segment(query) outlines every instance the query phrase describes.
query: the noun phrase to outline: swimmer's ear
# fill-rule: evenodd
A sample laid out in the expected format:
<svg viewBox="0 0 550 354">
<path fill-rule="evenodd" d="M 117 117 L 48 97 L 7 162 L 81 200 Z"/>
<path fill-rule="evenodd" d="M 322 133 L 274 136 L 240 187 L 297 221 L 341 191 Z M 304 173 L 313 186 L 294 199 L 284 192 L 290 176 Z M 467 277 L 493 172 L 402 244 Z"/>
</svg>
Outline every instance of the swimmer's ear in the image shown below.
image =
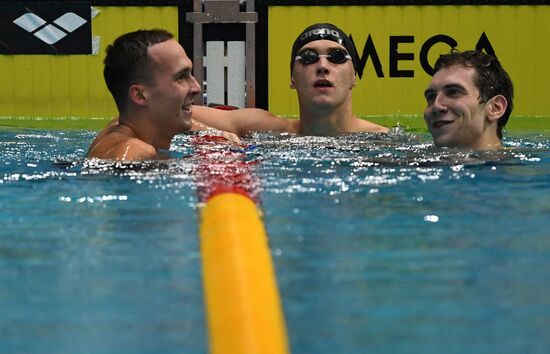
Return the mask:
<svg viewBox="0 0 550 354">
<path fill-rule="evenodd" d="M 495 122 L 505 114 L 508 104 L 506 98 L 502 95 L 497 95 L 489 99 L 486 103 L 487 116 L 490 122 Z"/>
<path fill-rule="evenodd" d="M 145 105 L 147 102 L 146 95 L 144 91 L 144 87 L 143 86 L 138 84 L 135 84 L 130 86 L 129 91 L 129 97 L 131 101 L 138 105 Z"/>
</svg>

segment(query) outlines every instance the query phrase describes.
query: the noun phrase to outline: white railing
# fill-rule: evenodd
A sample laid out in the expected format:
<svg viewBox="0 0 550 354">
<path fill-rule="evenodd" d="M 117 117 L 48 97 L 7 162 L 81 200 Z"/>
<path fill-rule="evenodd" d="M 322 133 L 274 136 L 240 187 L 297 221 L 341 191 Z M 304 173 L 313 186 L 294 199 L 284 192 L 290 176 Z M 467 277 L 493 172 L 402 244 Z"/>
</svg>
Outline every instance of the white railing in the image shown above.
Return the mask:
<svg viewBox="0 0 550 354">
<path fill-rule="evenodd" d="M 246 100 L 245 71 L 245 41 L 208 41 L 206 44 L 206 54 L 203 58 L 203 64 L 206 69 L 206 74 L 204 83 L 206 104 L 212 103 L 229 105 L 241 108 L 245 107 Z"/>
<path fill-rule="evenodd" d="M 195 104 L 215 103 L 241 107 L 255 107 L 256 96 L 255 91 L 255 25 L 258 15 L 254 10 L 254 0 L 246 0 L 246 11 L 240 11 L 239 4 L 244 2 L 240 0 L 193 0 L 193 12 L 186 13 L 186 20 L 193 24 L 193 61 L 194 69 L 193 74 L 203 89 L 203 97 L 196 97 Z M 241 23 L 246 25 L 244 42 L 219 42 L 215 41 L 206 43 L 206 52 L 204 47 L 203 36 L 203 25 L 212 23 L 222 24 L 227 23 Z M 205 72 L 206 67 L 206 80 L 204 80 Z"/>
</svg>

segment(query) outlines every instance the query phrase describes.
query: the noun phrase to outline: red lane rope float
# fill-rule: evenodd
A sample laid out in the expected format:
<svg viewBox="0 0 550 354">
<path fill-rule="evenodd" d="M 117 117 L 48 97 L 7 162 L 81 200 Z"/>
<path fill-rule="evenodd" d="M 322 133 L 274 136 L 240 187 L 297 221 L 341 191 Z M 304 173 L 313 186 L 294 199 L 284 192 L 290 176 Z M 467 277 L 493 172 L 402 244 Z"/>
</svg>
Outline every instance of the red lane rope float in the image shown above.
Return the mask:
<svg viewBox="0 0 550 354">
<path fill-rule="evenodd" d="M 200 243 L 203 268 L 203 279 L 210 350 L 212 354 L 233 353 L 246 354 L 289 353 L 288 343 L 281 303 L 276 283 L 274 270 L 268 246 L 268 239 L 256 204 L 259 200 L 258 185 L 253 176 L 254 162 L 246 161 L 242 147 L 230 149 L 225 138 L 208 136 L 195 136 L 194 144 L 198 161 L 197 178 L 199 199 L 206 204 L 201 211 L 200 234 Z"/>
<path fill-rule="evenodd" d="M 241 146 L 231 146 L 225 138 L 220 136 L 203 135 L 193 137 L 193 144 L 195 148 L 194 156 L 198 158 L 197 176 L 201 178 L 197 181 L 199 201 L 205 202 L 214 195 L 224 192 L 233 192 L 248 196 L 259 204 L 259 185 L 253 175 L 253 171 L 256 161 L 246 161 L 244 151 L 249 147 Z"/>
</svg>

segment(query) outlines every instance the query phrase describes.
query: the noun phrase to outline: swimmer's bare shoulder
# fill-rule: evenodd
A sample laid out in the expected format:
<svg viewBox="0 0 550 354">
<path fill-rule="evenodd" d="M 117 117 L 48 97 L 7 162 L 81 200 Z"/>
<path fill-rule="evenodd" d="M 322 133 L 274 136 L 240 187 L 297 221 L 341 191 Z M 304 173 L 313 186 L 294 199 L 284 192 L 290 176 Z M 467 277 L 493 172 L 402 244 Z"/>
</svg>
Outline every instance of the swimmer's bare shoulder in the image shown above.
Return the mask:
<svg viewBox="0 0 550 354">
<path fill-rule="evenodd" d="M 356 120 L 356 128 L 357 126 L 359 132 L 366 132 L 383 133 L 387 133 L 389 132 L 389 128 L 385 127 L 369 121 L 365 119 L 357 118 L 359 117 L 353 116 Z"/>
<path fill-rule="evenodd" d="M 92 143 L 87 154 L 87 158 L 94 158 L 111 160 L 130 161 L 139 161 L 157 159 L 161 159 L 164 157 L 159 155 L 153 146 L 133 136 L 120 126 L 116 118 L 104 129 L 97 136 Z"/>
</svg>

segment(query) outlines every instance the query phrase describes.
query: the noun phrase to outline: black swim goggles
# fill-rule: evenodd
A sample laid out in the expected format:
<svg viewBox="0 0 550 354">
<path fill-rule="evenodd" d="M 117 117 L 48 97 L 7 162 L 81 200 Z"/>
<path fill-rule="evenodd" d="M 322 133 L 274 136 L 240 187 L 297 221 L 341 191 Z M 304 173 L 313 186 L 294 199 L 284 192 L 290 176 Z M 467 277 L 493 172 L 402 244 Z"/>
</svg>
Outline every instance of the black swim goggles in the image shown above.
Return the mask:
<svg viewBox="0 0 550 354">
<path fill-rule="evenodd" d="M 336 49 L 332 51 L 328 54 L 319 54 L 313 50 L 307 49 L 295 57 L 294 61 L 299 61 L 305 65 L 309 65 L 315 63 L 319 61 L 320 57 L 326 57 L 328 61 L 334 64 L 343 64 L 348 60 L 352 59 L 350 55 L 345 51 L 340 49 Z"/>
</svg>

